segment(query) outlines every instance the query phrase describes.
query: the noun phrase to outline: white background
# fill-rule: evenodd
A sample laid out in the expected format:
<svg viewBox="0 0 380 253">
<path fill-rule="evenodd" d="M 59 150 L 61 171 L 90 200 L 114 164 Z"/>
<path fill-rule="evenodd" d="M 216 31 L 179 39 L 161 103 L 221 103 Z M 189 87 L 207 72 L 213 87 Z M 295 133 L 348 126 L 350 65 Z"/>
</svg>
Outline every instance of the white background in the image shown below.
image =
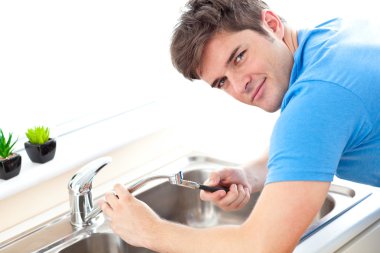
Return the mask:
<svg viewBox="0 0 380 253">
<path fill-rule="evenodd" d="M 186 0 L 106 1 L 80 1 L 76 0 L 56 1 L 47 0 L 27 1 L 13 0 L 0 2 L 0 99 L 1 107 L 0 126 L 6 133 L 13 132 L 19 139 L 22 145 L 25 129 L 38 125 L 50 126 L 53 135 L 60 135 L 64 129 L 76 128 L 83 124 L 127 110 L 150 101 L 162 101 L 167 107 L 162 113 L 168 115 L 176 127 L 188 134 L 188 141 L 197 142 L 197 135 L 219 144 L 236 145 L 243 143 L 262 143 L 269 137 L 276 115 L 268 115 L 257 109 L 238 104 L 221 92 L 209 88 L 202 82 L 190 82 L 181 77 L 171 65 L 169 50 L 171 34 Z M 267 2 L 295 28 L 307 27 L 331 17 L 340 16 L 349 16 L 376 17 L 376 1 L 362 0 L 311 1 L 291 0 L 285 1 L 271 0 Z"/>
</svg>

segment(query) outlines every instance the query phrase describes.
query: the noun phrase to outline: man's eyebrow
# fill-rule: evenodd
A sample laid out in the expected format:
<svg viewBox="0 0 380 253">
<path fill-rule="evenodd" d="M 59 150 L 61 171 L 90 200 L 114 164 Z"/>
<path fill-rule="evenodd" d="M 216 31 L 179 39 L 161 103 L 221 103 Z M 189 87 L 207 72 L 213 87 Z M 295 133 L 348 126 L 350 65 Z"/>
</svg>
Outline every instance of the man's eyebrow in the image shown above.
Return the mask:
<svg viewBox="0 0 380 253">
<path fill-rule="evenodd" d="M 226 62 L 225 66 L 226 64 L 226 66 L 229 65 L 234 58 L 236 54 L 240 47 L 241 46 L 239 46 L 235 48 L 230 55 L 230 56 Z M 211 85 L 212 88 L 214 88 L 217 84 L 221 78 L 217 78 Z"/>
<path fill-rule="evenodd" d="M 230 64 L 231 62 L 234 58 L 236 54 L 240 47 L 241 46 L 239 46 L 235 48 L 232 52 L 226 63 L 226 65 Z"/>
</svg>

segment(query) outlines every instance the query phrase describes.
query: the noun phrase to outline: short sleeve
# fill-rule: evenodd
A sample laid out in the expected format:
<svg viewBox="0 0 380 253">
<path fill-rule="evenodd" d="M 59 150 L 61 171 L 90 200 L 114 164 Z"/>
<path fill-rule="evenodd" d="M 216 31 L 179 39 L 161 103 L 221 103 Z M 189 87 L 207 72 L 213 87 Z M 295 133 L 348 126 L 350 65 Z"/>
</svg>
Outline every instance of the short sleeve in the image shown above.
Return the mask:
<svg viewBox="0 0 380 253">
<path fill-rule="evenodd" d="M 343 153 L 360 145 L 370 130 L 368 115 L 360 99 L 350 91 L 340 86 L 330 83 L 315 81 L 305 84 L 297 84 L 297 88 L 287 95 L 287 103 L 274 127 L 271 139 L 268 166 L 269 170 L 266 183 L 285 181 L 332 181 Z"/>
</svg>

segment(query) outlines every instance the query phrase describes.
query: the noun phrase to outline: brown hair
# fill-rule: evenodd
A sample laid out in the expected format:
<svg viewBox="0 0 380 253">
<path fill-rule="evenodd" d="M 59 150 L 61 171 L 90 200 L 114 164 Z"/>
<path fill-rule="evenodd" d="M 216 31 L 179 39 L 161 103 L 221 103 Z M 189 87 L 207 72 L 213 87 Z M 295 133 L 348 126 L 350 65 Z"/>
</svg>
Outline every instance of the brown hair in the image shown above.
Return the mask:
<svg viewBox="0 0 380 253">
<path fill-rule="evenodd" d="M 203 51 L 205 45 L 214 34 L 220 31 L 234 32 L 249 29 L 267 36 L 268 34 L 262 26 L 261 17 L 261 13 L 263 9 L 269 9 L 268 5 L 264 1 L 258 0 L 189 0 L 186 5 L 187 9 L 181 16 L 179 22 L 175 28 L 172 38 L 170 50 L 173 66 L 189 80 L 200 79 L 197 70 L 200 64 Z"/>
</svg>

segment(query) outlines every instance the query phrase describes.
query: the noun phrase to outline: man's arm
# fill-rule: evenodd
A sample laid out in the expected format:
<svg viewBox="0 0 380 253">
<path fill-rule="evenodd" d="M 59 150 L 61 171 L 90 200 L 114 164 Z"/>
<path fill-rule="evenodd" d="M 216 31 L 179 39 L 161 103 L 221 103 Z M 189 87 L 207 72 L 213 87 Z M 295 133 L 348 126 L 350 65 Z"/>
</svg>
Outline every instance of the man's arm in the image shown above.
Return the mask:
<svg viewBox="0 0 380 253">
<path fill-rule="evenodd" d="M 330 182 L 311 182 L 295 181 L 293 182 L 279 182 L 266 185 L 252 213 L 245 223 L 239 226 L 227 226 L 202 229 L 197 229 L 162 220 L 154 216 L 147 206 L 137 200 L 120 185 L 115 187 L 119 200 L 111 194 L 107 195 L 107 202 L 112 203 L 108 206 L 103 205 L 103 209 L 107 215 L 111 217 L 113 227 L 117 227 L 115 231 L 126 241 L 135 245 L 146 247 L 159 252 L 187 253 L 200 252 L 210 253 L 231 252 L 277 252 L 292 252 L 304 232 L 309 226 L 324 202 L 329 188 Z"/>
<path fill-rule="evenodd" d="M 322 206 L 328 193 L 330 182 L 302 181 L 292 181 L 290 182 L 283 182 L 273 183 L 266 185 L 249 219 L 245 225 L 254 233 L 253 238 L 257 239 L 254 246 L 259 249 L 257 252 L 292 252 L 296 246 L 301 237 L 313 220 Z"/>
<path fill-rule="evenodd" d="M 269 147 L 264 150 L 264 151 L 261 156 L 254 160 L 243 165 L 242 167 L 246 174 L 248 178 L 248 181 L 250 181 L 252 188 L 250 189 L 251 193 L 260 191 L 263 189 L 268 171 L 267 165 L 269 157 Z"/>
</svg>

